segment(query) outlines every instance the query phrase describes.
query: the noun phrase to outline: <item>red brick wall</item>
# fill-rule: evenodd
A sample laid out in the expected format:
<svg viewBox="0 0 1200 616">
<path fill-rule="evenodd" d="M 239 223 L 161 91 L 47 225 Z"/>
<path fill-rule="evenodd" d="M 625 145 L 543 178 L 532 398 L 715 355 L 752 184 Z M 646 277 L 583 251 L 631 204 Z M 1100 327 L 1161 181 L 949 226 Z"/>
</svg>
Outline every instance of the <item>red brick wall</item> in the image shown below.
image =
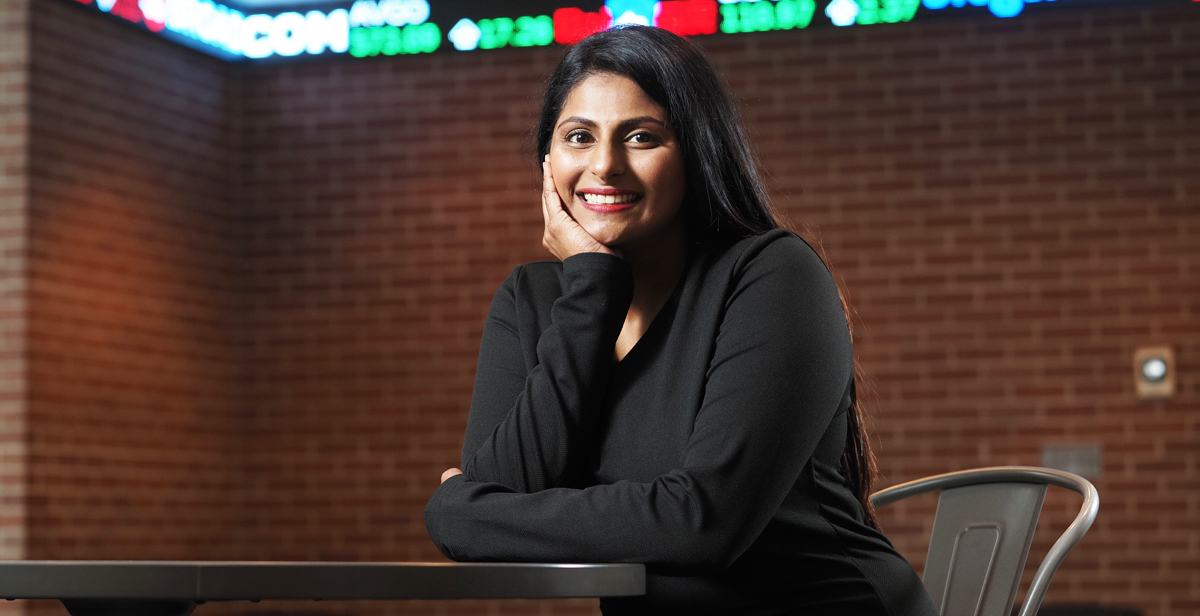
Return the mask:
<svg viewBox="0 0 1200 616">
<path fill-rule="evenodd" d="M 44 556 L 408 560 L 438 558 L 423 529 L 421 509 L 441 470 L 457 462 L 482 320 L 494 289 L 515 263 L 541 258 L 540 218 L 527 141 L 543 79 L 560 50 L 516 50 L 231 68 L 46 0 L 35 11 L 31 366 L 32 482 L 30 549 Z M 1200 612 L 1200 479 L 1197 474 L 1200 262 L 1200 9 L 1179 3 L 1031 12 L 1015 20 L 943 19 L 891 26 L 719 37 L 702 40 L 742 101 L 780 208 L 794 221 L 814 226 L 857 311 L 856 349 L 875 382 L 873 411 L 884 485 L 939 472 L 992 464 L 1038 464 L 1043 444 L 1096 441 L 1105 452 L 1101 518 L 1055 579 L 1049 600 L 1134 604 L 1157 616 Z M 1168 403 L 1135 403 L 1130 375 L 1134 346 L 1169 343 L 1177 352 L 1181 391 Z M 431 603 L 321 606 L 356 613 L 591 612 L 591 603 Z M 888 532 L 919 567 L 930 501 L 884 512 Z M 1069 520 L 1078 498 L 1052 495 L 1030 560 L 1038 560 Z M 52 40 L 67 33 L 121 53 L 75 69 Z M 96 163 L 91 149 L 137 164 Z M 150 118 L 152 130 L 134 127 L 131 118 Z"/>
<path fill-rule="evenodd" d="M 312 64 L 249 70 L 245 82 L 256 84 L 246 102 L 248 176 L 245 207 L 248 229 L 250 358 L 254 366 L 251 470 L 254 525 L 247 540 L 275 558 L 434 558 L 437 554 L 425 532 L 421 510 L 441 471 L 457 459 L 484 315 L 496 286 L 518 262 L 542 258 L 538 210 L 529 206 L 532 166 L 521 155 L 523 133 L 530 125 L 540 77 L 552 66 L 554 51 L 448 55 L 399 61 Z"/>
<path fill-rule="evenodd" d="M 956 469 L 1002 464 L 1039 464 L 1043 444 L 1099 442 L 1105 456 L 1100 519 L 1054 580 L 1048 600 L 1133 604 L 1159 615 L 1200 612 L 1200 468 L 1200 322 L 1196 310 L 1200 292 L 1200 10 L 1184 4 L 1179 11 L 1133 7 L 1045 13 L 1010 21 L 947 21 L 860 32 L 825 30 L 801 38 L 779 35 L 709 46 L 745 105 L 778 201 L 794 220 L 815 225 L 859 315 L 856 351 L 875 383 L 875 425 L 884 485 Z M 1169 344 L 1177 352 L 1181 392 L 1169 403 L 1135 402 L 1131 365 L 1135 346 Z M 906 512 L 885 512 L 883 522 L 913 561 L 923 561 L 929 506 Z M 1071 519 L 1081 498 L 1051 495 L 1031 557 L 1036 563 Z"/>
<path fill-rule="evenodd" d="M 523 136 L 532 122 L 541 78 L 552 66 L 557 52 L 544 50 L 254 68 L 244 73 L 247 177 L 242 206 L 248 234 L 248 338 L 253 377 L 248 394 L 252 410 L 248 525 L 241 540 L 253 558 L 352 560 L 443 560 L 425 532 L 422 511 L 441 471 L 457 463 L 484 316 L 497 285 L 516 263 L 543 258 L 536 207 L 531 209 L 532 166 L 522 154 Z M 403 613 L 546 613 L 593 612 L 595 601 L 446 603 L 378 607 Z"/>
<path fill-rule="evenodd" d="M 1057 578 L 1050 599 L 1136 604 L 1155 614 L 1188 613 L 1200 607 L 1196 454 L 1197 284 L 1197 144 L 1197 11 L 1120 7 L 1030 15 L 1012 22 L 948 20 L 885 28 L 715 38 L 704 41 L 742 99 L 779 204 L 795 222 L 815 225 L 859 313 L 858 350 L 877 387 L 876 422 L 884 485 L 938 472 L 991 464 L 1038 464 L 1044 443 L 1101 442 L 1106 452 L 1103 517 Z M 257 68 L 245 122 L 256 130 L 245 151 L 256 173 L 252 187 L 255 383 L 256 493 L 257 538 L 281 555 L 426 558 L 433 553 L 423 538 L 419 509 L 439 470 L 454 463 L 469 392 L 473 354 L 490 293 L 512 265 L 538 256 L 539 215 L 521 140 L 535 113 L 537 86 L 554 53 L 534 51 Z M 1132 349 L 1146 343 L 1172 344 L 1179 355 L 1181 393 L 1170 403 L 1136 404 L 1129 375 Z M 920 565 L 926 507 L 903 507 L 884 516 L 899 544 Z M 1079 500 L 1052 495 L 1034 551 L 1038 559 Z"/>
<path fill-rule="evenodd" d="M 26 336 L 27 327 L 26 278 L 26 252 L 28 192 L 28 139 L 29 5 L 27 0 L 0 0 L 0 559 L 19 559 L 25 557 L 26 475 L 26 395 L 27 387 Z M 23 607 L 9 604 L 0 608 L 9 613 L 19 613 Z"/>
<path fill-rule="evenodd" d="M 31 182 L 29 272 L 29 492 L 28 553 L 30 558 L 208 558 L 228 555 L 241 463 L 242 416 L 237 392 L 239 363 L 234 296 L 238 258 L 233 223 L 228 65 L 64 3 L 39 0 L 33 3 Z"/>
</svg>

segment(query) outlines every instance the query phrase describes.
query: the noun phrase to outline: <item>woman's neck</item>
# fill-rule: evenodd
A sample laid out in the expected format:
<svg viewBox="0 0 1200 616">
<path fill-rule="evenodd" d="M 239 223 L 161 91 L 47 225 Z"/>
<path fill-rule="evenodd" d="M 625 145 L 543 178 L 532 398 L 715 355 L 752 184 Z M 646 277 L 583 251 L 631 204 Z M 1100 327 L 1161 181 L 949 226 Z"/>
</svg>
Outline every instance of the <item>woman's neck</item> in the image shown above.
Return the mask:
<svg viewBox="0 0 1200 616">
<path fill-rule="evenodd" d="M 645 241 L 636 246 L 621 246 L 622 257 L 632 266 L 635 286 L 633 304 L 636 306 L 657 297 L 661 297 L 663 304 L 673 292 L 679 280 L 687 259 L 686 234 L 680 221 L 676 222 L 649 241 Z"/>
<path fill-rule="evenodd" d="M 619 361 L 633 348 L 670 297 L 679 283 L 687 258 L 686 234 L 682 225 L 677 222 L 652 240 L 643 242 L 636 246 L 621 246 L 622 257 L 633 267 L 634 285 L 633 299 L 615 349 L 615 358 Z"/>
</svg>

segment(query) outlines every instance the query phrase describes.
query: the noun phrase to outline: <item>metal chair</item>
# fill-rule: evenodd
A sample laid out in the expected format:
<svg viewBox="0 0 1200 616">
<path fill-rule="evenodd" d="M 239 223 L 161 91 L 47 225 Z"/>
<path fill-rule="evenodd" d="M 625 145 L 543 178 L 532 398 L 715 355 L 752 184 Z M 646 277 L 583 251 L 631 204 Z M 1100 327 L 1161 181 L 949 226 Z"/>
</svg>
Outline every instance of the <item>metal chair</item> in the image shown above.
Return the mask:
<svg viewBox="0 0 1200 616">
<path fill-rule="evenodd" d="M 870 499 L 874 506 L 881 507 L 902 499 L 937 490 L 941 492 L 925 566 L 924 583 L 942 616 L 1008 616 L 1012 609 L 1048 485 L 1060 486 L 1084 494 L 1084 501 L 1079 514 L 1053 546 L 1037 570 L 1018 616 L 1033 616 L 1037 613 L 1053 575 L 1067 554 L 1082 538 L 1095 520 L 1100 499 L 1093 485 L 1085 479 L 1071 473 L 1038 467 L 992 467 L 949 473 L 912 481 L 877 492 Z"/>
</svg>

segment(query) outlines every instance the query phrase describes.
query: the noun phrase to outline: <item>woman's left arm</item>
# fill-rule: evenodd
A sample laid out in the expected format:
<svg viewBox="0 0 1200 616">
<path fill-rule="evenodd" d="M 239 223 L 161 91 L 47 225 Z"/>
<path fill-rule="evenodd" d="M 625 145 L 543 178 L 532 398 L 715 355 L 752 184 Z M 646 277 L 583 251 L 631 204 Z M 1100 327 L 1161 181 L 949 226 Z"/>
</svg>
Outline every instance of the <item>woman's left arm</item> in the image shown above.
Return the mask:
<svg viewBox="0 0 1200 616">
<path fill-rule="evenodd" d="M 637 562 L 720 569 L 731 563 L 758 537 L 795 483 L 833 417 L 852 376 L 852 355 L 849 335 L 834 282 L 821 260 L 802 241 L 765 241 L 757 253 L 743 255 L 736 286 L 729 294 L 700 410 L 680 467 L 647 483 L 624 481 L 581 489 L 555 488 L 525 495 L 495 483 L 469 481 L 463 476 L 451 477 L 438 488 L 426 509 L 426 525 L 434 541 L 445 554 L 454 560 Z"/>
</svg>

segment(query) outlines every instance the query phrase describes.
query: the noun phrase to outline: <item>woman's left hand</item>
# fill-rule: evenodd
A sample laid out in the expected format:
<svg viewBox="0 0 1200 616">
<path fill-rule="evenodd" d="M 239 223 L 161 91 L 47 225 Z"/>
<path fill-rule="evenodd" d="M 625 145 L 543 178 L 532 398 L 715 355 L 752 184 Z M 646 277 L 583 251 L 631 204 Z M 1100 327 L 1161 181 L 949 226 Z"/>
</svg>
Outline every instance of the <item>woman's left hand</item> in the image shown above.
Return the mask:
<svg viewBox="0 0 1200 616">
<path fill-rule="evenodd" d="M 464 474 L 461 470 L 457 468 L 450 468 L 442 473 L 441 478 L 441 482 L 443 483 L 450 478 L 454 476 Z"/>
<path fill-rule="evenodd" d="M 548 154 L 542 163 L 543 179 L 542 207 L 544 222 L 543 246 L 555 257 L 561 261 L 573 255 L 585 252 L 599 252 L 621 257 L 620 253 L 599 242 L 586 231 L 568 212 L 555 184 Z"/>
</svg>

